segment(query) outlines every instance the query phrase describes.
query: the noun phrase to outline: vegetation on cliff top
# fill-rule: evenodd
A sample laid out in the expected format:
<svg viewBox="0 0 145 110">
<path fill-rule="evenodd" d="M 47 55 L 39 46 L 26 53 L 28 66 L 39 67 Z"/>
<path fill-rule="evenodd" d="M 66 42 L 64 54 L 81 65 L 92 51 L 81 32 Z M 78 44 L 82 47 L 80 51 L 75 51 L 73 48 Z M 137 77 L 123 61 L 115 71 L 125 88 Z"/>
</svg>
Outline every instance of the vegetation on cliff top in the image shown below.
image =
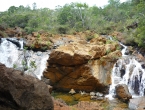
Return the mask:
<svg viewBox="0 0 145 110">
<path fill-rule="evenodd" d="M 61 7 L 61 6 L 56 7 L 56 9 L 52 10 L 48 8 L 37 9 L 37 7 L 36 3 L 33 4 L 33 8 L 32 9 L 28 6 L 26 7 L 22 6 L 22 5 L 18 7 L 12 6 L 6 11 L 4 12 L 0 12 L 0 25 L 6 28 L 7 27 L 13 27 L 18 26 L 24 29 L 28 33 L 35 31 L 43 30 L 48 31 L 52 33 L 63 33 L 61 34 L 72 33 L 78 31 L 92 30 L 99 34 L 109 34 L 115 31 L 126 33 L 125 39 L 127 39 L 127 42 L 132 42 L 137 44 L 138 46 L 145 47 L 144 41 L 145 39 L 145 24 L 145 14 L 145 1 L 143 0 L 131 0 L 127 2 L 121 3 L 117 0 L 108 0 L 109 4 L 107 5 L 103 8 L 95 6 L 90 7 L 85 3 L 75 3 L 65 4 L 65 5 Z M 132 26 L 136 23 L 137 23 L 136 27 Z M 136 29 L 134 28 L 139 27 Z"/>
</svg>

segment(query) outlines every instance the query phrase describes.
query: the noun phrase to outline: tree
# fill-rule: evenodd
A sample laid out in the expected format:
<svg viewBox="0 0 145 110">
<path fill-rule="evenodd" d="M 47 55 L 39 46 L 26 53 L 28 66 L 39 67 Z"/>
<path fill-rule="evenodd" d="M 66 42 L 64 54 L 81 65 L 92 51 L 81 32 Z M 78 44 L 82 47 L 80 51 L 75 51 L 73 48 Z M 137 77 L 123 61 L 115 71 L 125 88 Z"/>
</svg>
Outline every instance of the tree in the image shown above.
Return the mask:
<svg viewBox="0 0 145 110">
<path fill-rule="evenodd" d="M 37 4 L 34 2 L 32 5 L 33 10 L 36 10 L 37 8 Z"/>
<path fill-rule="evenodd" d="M 144 9 L 145 5 L 145 1 L 144 0 L 140 0 L 140 2 L 137 6 L 137 8 L 136 8 L 139 14 L 139 23 L 135 36 L 135 40 L 139 47 L 140 46 L 145 48 L 145 7 Z"/>
<path fill-rule="evenodd" d="M 14 6 L 12 6 L 8 9 L 8 13 L 11 14 L 16 12 L 18 8 Z"/>
</svg>

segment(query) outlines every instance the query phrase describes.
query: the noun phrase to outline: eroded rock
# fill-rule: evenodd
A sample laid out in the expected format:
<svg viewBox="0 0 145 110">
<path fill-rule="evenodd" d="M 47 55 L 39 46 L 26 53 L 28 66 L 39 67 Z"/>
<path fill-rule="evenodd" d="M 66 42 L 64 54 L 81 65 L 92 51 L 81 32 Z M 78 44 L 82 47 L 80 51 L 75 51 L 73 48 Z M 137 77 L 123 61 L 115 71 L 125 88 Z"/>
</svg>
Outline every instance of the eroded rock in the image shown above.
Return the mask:
<svg viewBox="0 0 145 110">
<path fill-rule="evenodd" d="M 46 84 L 39 80 L 31 76 L 25 75 L 21 72 L 13 69 L 7 68 L 2 64 L 0 64 L 0 107 L 4 110 L 14 109 L 15 110 L 53 110 L 53 104 L 49 91 L 49 89 Z M 5 109 L 6 108 L 8 109 Z"/>
<path fill-rule="evenodd" d="M 131 94 L 129 92 L 127 85 L 123 84 L 120 84 L 115 87 L 116 93 L 116 97 L 122 101 L 124 102 L 128 102 L 130 98 L 131 99 L 132 98 Z"/>
<path fill-rule="evenodd" d="M 51 80 L 52 85 L 56 88 L 60 90 L 70 91 L 70 89 L 78 90 L 89 91 L 87 92 L 94 91 L 104 92 L 108 91 L 109 84 L 111 84 L 111 71 L 116 60 L 122 55 L 120 51 L 116 49 L 118 44 L 114 43 L 110 44 L 103 44 L 107 42 L 105 38 L 97 37 L 89 43 L 84 43 L 74 42 L 67 45 L 61 46 L 51 52 L 48 62 L 49 64 L 45 73 L 44 71 L 44 77 L 45 77 Z M 97 39 L 102 43 L 98 45 Z M 109 49 L 109 53 L 105 52 Z"/>
</svg>

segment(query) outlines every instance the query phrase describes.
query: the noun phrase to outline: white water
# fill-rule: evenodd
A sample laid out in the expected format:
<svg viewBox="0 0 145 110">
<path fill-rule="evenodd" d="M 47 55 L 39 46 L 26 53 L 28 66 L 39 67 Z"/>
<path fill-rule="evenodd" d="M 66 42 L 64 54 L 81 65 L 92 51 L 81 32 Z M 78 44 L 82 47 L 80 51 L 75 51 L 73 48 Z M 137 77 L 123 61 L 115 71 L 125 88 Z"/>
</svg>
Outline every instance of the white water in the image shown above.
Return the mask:
<svg viewBox="0 0 145 110">
<path fill-rule="evenodd" d="M 41 79 L 42 74 L 46 67 L 47 60 L 49 56 L 48 53 L 49 52 L 36 52 L 25 50 L 23 48 L 23 42 L 22 40 L 16 41 L 19 42 L 21 46 L 20 48 L 16 46 L 16 45 L 9 41 L 4 38 L 2 38 L 0 45 L 0 62 L 6 65 L 6 67 L 9 67 L 24 71 L 24 66 L 23 64 L 25 60 L 24 59 L 24 55 L 27 63 L 28 68 L 27 68 L 28 70 L 24 73 L 31 75 L 40 79 Z M 35 62 L 36 68 L 31 66 L 31 63 L 32 61 Z"/>
<path fill-rule="evenodd" d="M 109 93 L 110 94 L 105 97 L 107 97 L 111 100 L 115 94 L 115 86 L 117 86 L 119 84 L 125 84 L 128 86 L 129 92 L 133 95 L 131 96 L 136 97 L 143 96 L 144 95 L 145 83 L 145 70 L 142 68 L 141 63 L 140 63 L 137 61 L 135 56 L 133 56 L 125 55 L 125 53 L 127 48 L 128 47 L 122 44 L 119 44 L 123 46 L 122 53 L 122 58 L 117 61 L 113 68 L 112 73 L 112 85 L 110 85 Z"/>
</svg>

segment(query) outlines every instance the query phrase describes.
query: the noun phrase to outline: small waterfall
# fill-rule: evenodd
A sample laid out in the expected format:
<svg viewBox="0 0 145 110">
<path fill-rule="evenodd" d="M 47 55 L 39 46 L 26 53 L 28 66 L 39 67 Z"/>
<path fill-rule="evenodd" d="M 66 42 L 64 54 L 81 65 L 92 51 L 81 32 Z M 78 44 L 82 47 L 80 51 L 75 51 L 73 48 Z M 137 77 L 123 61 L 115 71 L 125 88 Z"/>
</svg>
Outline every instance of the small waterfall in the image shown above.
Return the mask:
<svg viewBox="0 0 145 110">
<path fill-rule="evenodd" d="M 30 50 L 27 50 L 23 49 L 23 40 L 18 40 L 14 38 L 10 38 L 6 39 L 7 38 L 1 38 L 0 49 L 0 62 L 4 64 L 8 67 L 14 68 L 18 70 L 24 71 L 24 73 L 31 75 L 40 79 L 41 79 L 42 74 L 46 67 L 47 60 L 49 57 L 49 53 L 47 52 L 34 52 Z"/>
<path fill-rule="evenodd" d="M 117 61 L 113 68 L 112 73 L 112 85 L 110 85 L 109 95 L 105 96 L 108 97 L 110 99 L 112 99 L 115 94 L 115 86 L 119 84 L 126 84 L 128 87 L 129 91 L 132 95 L 133 97 L 144 96 L 145 86 L 145 71 L 142 66 L 142 64 L 138 61 L 137 60 L 135 56 L 125 55 L 126 49 L 127 51 L 127 46 L 124 45 L 120 43 L 121 46 L 123 46 L 122 53 L 122 58 Z"/>
</svg>

